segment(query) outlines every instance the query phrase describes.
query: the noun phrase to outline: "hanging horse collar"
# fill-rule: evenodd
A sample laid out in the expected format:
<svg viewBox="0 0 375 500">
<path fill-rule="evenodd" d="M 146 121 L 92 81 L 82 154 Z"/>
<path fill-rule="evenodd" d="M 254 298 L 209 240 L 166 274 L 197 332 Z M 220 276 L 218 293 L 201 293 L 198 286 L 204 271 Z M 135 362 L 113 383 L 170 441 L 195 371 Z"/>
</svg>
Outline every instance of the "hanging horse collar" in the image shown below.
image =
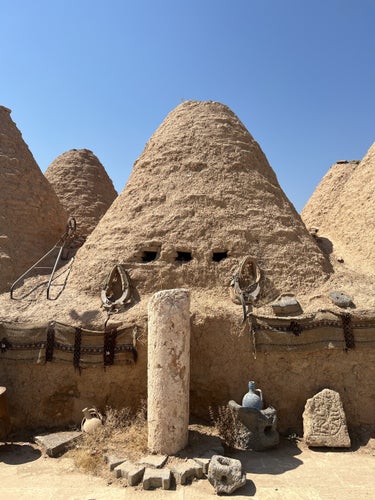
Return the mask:
<svg viewBox="0 0 375 500">
<path fill-rule="evenodd" d="M 244 322 L 247 316 L 246 305 L 252 305 L 256 300 L 260 292 L 260 284 L 261 274 L 260 269 L 256 262 L 256 259 L 250 256 L 246 256 L 240 263 L 238 268 L 231 281 L 231 286 L 233 291 L 232 296 L 233 301 L 242 305 L 243 308 Z"/>
<path fill-rule="evenodd" d="M 106 280 L 103 286 L 101 293 L 102 304 L 105 309 L 112 311 L 126 303 L 130 299 L 131 295 L 130 277 L 125 269 L 120 265 L 118 264 L 113 267 Z"/>
</svg>

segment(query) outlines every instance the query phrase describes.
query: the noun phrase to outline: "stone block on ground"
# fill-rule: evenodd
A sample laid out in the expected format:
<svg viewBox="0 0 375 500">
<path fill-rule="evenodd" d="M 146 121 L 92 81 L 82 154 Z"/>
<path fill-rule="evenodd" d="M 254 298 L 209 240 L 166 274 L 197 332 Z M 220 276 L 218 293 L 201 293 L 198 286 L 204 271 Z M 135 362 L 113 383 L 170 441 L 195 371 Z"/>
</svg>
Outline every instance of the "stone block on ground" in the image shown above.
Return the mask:
<svg viewBox="0 0 375 500">
<path fill-rule="evenodd" d="M 199 457 L 195 457 L 194 459 L 202 468 L 204 474 L 207 474 L 208 472 L 208 468 L 211 458 Z M 214 454 L 210 455 L 213 456 Z"/>
<path fill-rule="evenodd" d="M 135 486 L 139 484 L 142 480 L 145 469 L 145 467 L 141 465 L 135 464 L 131 462 L 125 462 L 115 467 L 114 471 L 116 478 L 122 478 L 126 479 L 129 486 Z"/>
<path fill-rule="evenodd" d="M 36 436 L 34 438 L 35 443 L 42 447 L 49 457 L 56 457 L 64 453 L 78 441 L 82 437 L 82 432 L 78 431 L 71 431 L 69 432 L 60 432 Z"/>
<path fill-rule="evenodd" d="M 143 488 L 146 490 L 157 488 L 161 488 L 165 490 L 170 489 L 171 485 L 171 472 L 168 468 L 164 469 L 146 468 L 144 472 L 143 479 Z"/>
<path fill-rule="evenodd" d="M 203 467 L 199 463 L 192 459 L 182 462 L 176 463 L 172 468 L 172 472 L 177 484 L 185 485 L 195 479 L 200 479 L 204 477 L 203 471 Z"/>
<path fill-rule="evenodd" d="M 224 456 L 214 455 L 211 460 L 208 470 L 208 479 L 210 483 L 214 488 L 217 494 L 230 494 L 232 493 L 241 487 L 246 484 L 246 474 L 242 472 L 242 463 L 238 460 L 229 458 Z"/>
<path fill-rule="evenodd" d="M 241 406 L 232 400 L 228 402 L 228 407 L 232 412 L 233 418 L 233 431 L 227 444 L 234 447 L 242 449 L 251 449 L 256 451 L 260 451 L 277 446 L 279 442 L 279 434 L 277 430 L 277 412 L 272 406 L 262 410 L 254 408 Z"/>
<path fill-rule="evenodd" d="M 308 446 L 325 447 L 350 447 L 351 443 L 347 428 L 345 414 L 339 393 L 329 389 L 324 389 L 311 398 L 307 400 L 303 416 L 304 440 Z"/>
<path fill-rule="evenodd" d="M 113 454 L 108 454 L 110 455 L 104 455 L 104 461 L 108 466 L 110 471 L 114 470 L 116 467 L 122 464 L 127 461 L 127 458 L 125 457 L 120 457 Z"/>
<path fill-rule="evenodd" d="M 152 468 L 162 468 L 165 464 L 168 458 L 168 455 L 157 455 L 151 454 L 147 456 L 142 458 L 138 461 L 138 463 Z"/>
</svg>

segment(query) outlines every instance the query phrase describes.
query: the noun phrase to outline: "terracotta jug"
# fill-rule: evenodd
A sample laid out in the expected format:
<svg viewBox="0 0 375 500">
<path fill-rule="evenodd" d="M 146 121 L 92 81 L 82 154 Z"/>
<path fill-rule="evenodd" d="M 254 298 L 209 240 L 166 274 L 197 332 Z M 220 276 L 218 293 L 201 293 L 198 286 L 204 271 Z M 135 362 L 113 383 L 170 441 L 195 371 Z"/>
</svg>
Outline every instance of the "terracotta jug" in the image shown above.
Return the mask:
<svg viewBox="0 0 375 500">
<path fill-rule="evenodd" d="M 255 386 L 255 382 L 253 381 L 249 381 L 248 386 L 249 390 L 244 396 L 242 400 L 242 406 L 245 407 L 250 408 L 254 408 L 260 410 L 263 408 L 263 399 L 262 392 L 260 389 L 256 389 Z"/>
<path fill-rule="evenodd" d="M 103 425 L 103 418 L 96 408 L 84 408 L 82 411 L 84 415 L 81 425 L 81 431 L 88 433 L 93 433 L 97 429 Z"/>
</svg>

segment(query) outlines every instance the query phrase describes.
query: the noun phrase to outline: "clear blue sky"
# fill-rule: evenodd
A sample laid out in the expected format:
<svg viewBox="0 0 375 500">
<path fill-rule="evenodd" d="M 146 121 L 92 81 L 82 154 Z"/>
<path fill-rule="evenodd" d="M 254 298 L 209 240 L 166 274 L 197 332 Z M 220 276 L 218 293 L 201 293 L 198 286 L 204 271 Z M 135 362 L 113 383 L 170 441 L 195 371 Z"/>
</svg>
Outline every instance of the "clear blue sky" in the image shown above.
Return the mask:
<svg viewBox="0 0 375 500">
<path fill-rule="evenodd" d="M 238 116 L 261 146 L 287 195 L 300 211 L 331 164 L 340 159 L 361 159 L 375 140 L 375 0 L 53 0 L 0 0 L 0 104 L 12 108 L 12 116 L 43 172 L 57 156 L 72 148 L 89 148 L 99 157 L 119 192 L 123 189 L 134 163 L 150 137 L 168 113 L 182 101 L 190 99 L 219 101 L 229 106 Z"/>
</svg>

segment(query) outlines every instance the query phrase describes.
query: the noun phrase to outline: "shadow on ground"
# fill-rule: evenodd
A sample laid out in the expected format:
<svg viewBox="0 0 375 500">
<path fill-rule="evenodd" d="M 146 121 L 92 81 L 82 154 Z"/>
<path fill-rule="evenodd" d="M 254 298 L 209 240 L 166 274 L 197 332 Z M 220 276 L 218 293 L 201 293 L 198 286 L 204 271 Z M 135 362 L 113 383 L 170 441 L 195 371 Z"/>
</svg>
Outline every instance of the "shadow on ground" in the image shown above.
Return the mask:
<svg viewBox="0 0 375 500">
<path fill-rule="evenodd" d="M 32 447 L 31 445 L 27 444 L 11 444 L 7 443 L 0 446 L 0 462 L 10 465 L 18 465 L 34 461 L 40 458 L 41 454 L 41 451 Z"/>
<path fill-rule="evenodd" d="M 295 456 L 301 454 L 301 451 L 296 444 L 287 440 L 281 440 L 280 445 L 276 448 L 259 452 L 253 451 L 246 451 L 232 450 L 230 456 L 241 461 L 243 469 L 246 473 L 262 474 L 273 475 L 282 474 L 303 465 L 303 461 Z"/>
<path fill-rule="evenodd" d="M 235 497 L 237 495 L 242 497 L 243 496 L 255 496 L 256 492 L 256 487 L 253 481 L 248 479 L 247 479 L 245 485 L 230 495 L 231 497 Z"/>
</svg>

